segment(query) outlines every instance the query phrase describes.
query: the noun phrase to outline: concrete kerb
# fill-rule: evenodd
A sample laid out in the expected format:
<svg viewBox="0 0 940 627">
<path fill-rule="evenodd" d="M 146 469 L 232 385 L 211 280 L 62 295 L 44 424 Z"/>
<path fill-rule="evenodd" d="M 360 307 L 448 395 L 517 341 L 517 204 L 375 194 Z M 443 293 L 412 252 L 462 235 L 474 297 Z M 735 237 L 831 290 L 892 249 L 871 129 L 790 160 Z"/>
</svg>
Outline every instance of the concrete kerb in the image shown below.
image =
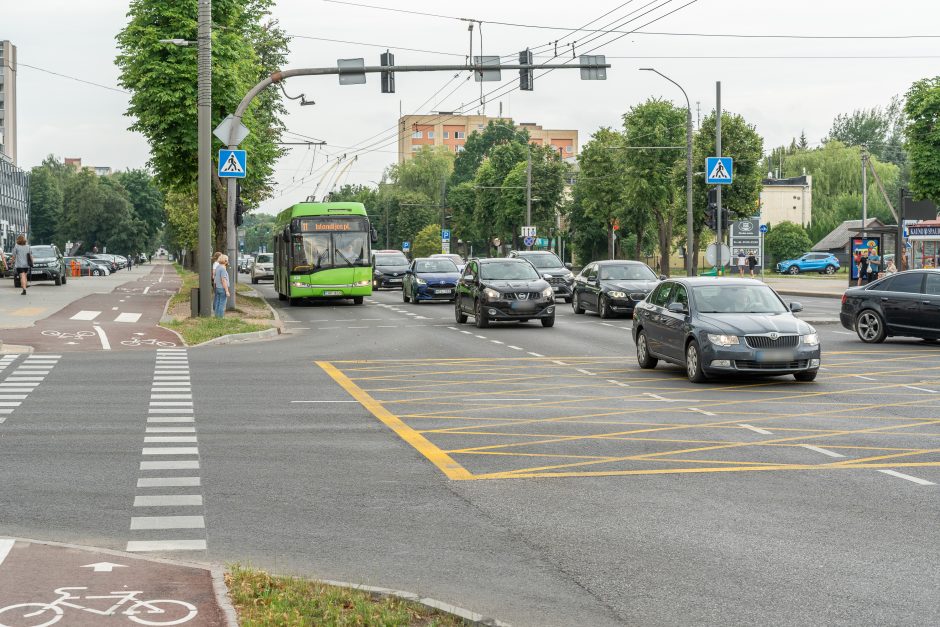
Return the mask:
<svg viewBox="0 0 940 627">
<path fill-rule="evenodd" d="M 7 536 L 14 541 L 47 546 L 85 551 L 92 553 L 112 556 L 124 559 L 165 564 L 167 565 L 193 568 L 208 571 L 212 579 L 215 599 L 226 618 L 226 627 L 238 627 L 237 614 L 228 596 L 228 590 L 224 580 L 224 568 L 216 565 L 146 556 L 109 549 L 74 544 Z"/>
<path fill-rule="evenodd" d="M 4 344 L 0 339 L 0 355 L 7 354 L 32 354 L 34 350 L 33 346 L 23 345 Z"/>
</svg>

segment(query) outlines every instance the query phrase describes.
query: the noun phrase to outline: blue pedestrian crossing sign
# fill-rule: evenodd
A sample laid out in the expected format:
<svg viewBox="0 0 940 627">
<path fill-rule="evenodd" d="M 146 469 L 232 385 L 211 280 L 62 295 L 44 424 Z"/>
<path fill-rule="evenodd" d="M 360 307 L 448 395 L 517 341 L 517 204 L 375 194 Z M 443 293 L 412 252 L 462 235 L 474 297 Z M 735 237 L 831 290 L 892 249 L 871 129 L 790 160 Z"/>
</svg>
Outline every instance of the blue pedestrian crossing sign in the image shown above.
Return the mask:
<svg viewBox="0 0 940 627">
<path fill-rule="evenodd" d="M 246 150 L 241 150 L 221 149 L 219 152 L 219 162 L 218 176 L 221 178 L 244 178 L 246 175 Z"/>
<path fill-rule="evenodd" d="M 732 184 L 733 159 L 730 157 L 707 157 L 706 162 L 706 184 Z"/>
</svg>

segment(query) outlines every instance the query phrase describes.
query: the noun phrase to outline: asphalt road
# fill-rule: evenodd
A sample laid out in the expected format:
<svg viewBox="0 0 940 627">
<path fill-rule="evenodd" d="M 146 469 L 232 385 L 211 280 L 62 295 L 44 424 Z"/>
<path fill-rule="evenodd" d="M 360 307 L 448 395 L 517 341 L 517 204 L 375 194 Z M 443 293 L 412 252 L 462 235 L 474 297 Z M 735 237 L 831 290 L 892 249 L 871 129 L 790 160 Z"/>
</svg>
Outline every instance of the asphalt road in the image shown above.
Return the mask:
<svg viewBox="0 0 940 627">
<path fill-rule="evenodd" d="M 940 348 L 902 339 L 868 347 L 837 325 L 821 325 L 825 368 L 815 383 L 797 383 L 791 377 L 688 383 L 679 367 L 637 368 L 628 321 L 576 315 L 559 301 L 557 326 L 548 330 L 535 323 L 478 328 L 455 324 L 450 304 L 404 305 L 399 292 L 379 292 L 362 306 L 321 304 L 286 308 L 261 284 L 290 331 L 273 342 L 189 349 L 183 353 L 97 352 L 63 354 L 0 426 L 0 534 L 87 544 L 123 550 L 132 542 L 205 541 L 205 549 L 152 552 L 199 561 L 250 563 L 270 569 L 415 591 L 519 625 L 935 624 L 940 593 L 937 485 L 940 481 Z M 131 529 L 132 518 L 144 516 L 204 517 L 204 528 Z M 154 404 L 155 388 L 187 389 L 191 378 L 192 406 Z M 796 297 L 812 315 L 837 315 L 839 300 Z M 199 476 L 198 485 L 142 489 L 138 480 Z M 142 495 L 188 496 L 163 507 L 137 499 Z M 144 471 L 142 463 L 155 458 L 180 468 Z M 186 442 L 144 442 L 153 437 L 187 438 Z M 19 367 L 17 360 L 0 372 L 0 379 Z"/>
</svg>

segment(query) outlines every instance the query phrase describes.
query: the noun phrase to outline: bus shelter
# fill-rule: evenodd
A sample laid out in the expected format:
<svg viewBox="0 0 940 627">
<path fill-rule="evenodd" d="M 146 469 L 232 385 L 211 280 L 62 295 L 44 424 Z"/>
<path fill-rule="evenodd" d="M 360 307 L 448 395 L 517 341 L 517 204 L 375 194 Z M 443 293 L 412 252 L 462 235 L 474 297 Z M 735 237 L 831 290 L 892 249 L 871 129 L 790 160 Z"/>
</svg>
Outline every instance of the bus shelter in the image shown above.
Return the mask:
<svg viewBox="0 0 940 627">
<path fill-rule="evenodd" d="M 936 220 L 927 220 L 914 223 L 907 226 L 907 245 L 910 258 L 910 269 L 929 268 L 940 268 L 940 219 Z"/>
</svg>

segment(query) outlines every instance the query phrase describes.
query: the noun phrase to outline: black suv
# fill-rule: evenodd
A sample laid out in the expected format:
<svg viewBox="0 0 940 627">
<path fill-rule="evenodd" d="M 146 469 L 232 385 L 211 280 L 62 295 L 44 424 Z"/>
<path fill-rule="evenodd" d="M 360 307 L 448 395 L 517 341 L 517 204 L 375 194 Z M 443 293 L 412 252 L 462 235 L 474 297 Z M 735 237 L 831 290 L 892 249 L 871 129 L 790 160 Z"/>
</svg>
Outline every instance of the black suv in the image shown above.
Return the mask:
<svg viewBox="0 0 940 627">
<path fill-rule="evenodd" d="M 42 280 L 49 280 L 54 281 L 55 285 L 64 285 L 67 281 L 67 274 L 64 259 L 58 248 L 54 245 L 34 245 L 29 248 L 33 259 L 33 266 L 29 272 L 29 283 Z M 20 287 L 18 274 L 14 279 L 14 287 Z"/>
<path fill-rule="evenodd" d="M 456 288 L 455 315 L 457 323 L 466 323 L 468 315 L 474 317 L 477 328 L 486 328 L 491 321 L 514 321 L 525 322 L 531 319 L 540 319 L 543 327 L 552 327 L 555 321 L 555 307 L 554 290 L 526 260 L 507 258 L 495 258 L 481 259 L 475 258 L 468 262 Z"/>
<path fill-rule="evenodd" d="M 531 263 L 535 268 L 552 286 L 555 296 L 564 298 L 566 303 L 572 303 L 574 274 L 571 270 L 571 264 L 564 264 L 554 253 L 547 251 L 514 250 L 509 253 L 509 258 L 521 258 Z"/>
</svg>

